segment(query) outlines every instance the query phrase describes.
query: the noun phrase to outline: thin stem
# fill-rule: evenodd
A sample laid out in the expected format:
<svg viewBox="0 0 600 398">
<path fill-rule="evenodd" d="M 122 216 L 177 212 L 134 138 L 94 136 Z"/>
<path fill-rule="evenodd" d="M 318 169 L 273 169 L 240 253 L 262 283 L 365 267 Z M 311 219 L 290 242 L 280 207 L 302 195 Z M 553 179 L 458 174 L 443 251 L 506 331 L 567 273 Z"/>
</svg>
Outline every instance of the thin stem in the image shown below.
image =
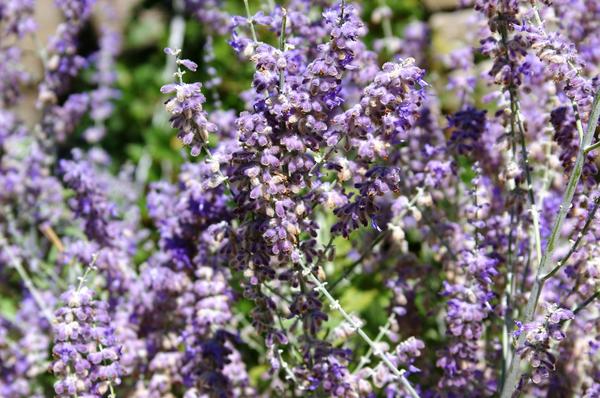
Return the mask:
<svg viewBox="0 0 600 398">
<path fill-rule="evenodd" d="M 591 303 L 596 299 L 600 297 L 600 290 L 599 290 L 595 292 L 595 293 L 580 304 L 572 311 L 575 315 L 584 309 Z"/>
<path fill-rule="evenodd" d="M 578 248 L 583 238 L 591 225 L 600 204 L 600 195 L 595 200 L 592 208 L 589 213 L 585 223 L 581 231 L 577 234 L 577 238 L 573 243 L 569 251 L 565 257 L 559 261 L 558 261 L 556 266 L 548 273 L 542 277 L 543 280 L 547 280 L 551 277 L 565 264 Z"/>
<path fill-rule="evenodd" d="M 52 323 L 53 318 L 41 295 L 33 283 L 27 272 L 23 266 L 20 260 L 16 257 L 7 241 L 2 233 L 0 231 L 0 247 L 4 247 L 5 252 L 9 258 L 11 266 L 16 270 L 37 305 L 40 309 L 43 316 L 47 319 L 49 323 Z"/>
<path fill-rule="evenodd" d="M 289 304 L 293 303 L 292 302 L 289 298 L 286 297 L 282 294 L 278 292 L 272 287 L 270 286 L 266 283 L 262 283 L 262 287 L 263 286 L 272 293 L 279 297 L 283 300 Z"/>
<path fill-rule="evenodd" d="M 217 169 L 216 173 L 217 175 L 220 179 L 219 183 L 217 186 L 221 183 L 224 183 L 227 189 L 231 192 L 232 192 L 229 180 L 229 178 L 222 173 L 220 166 L 220 162 L 213 157 L 211 152 L 207 145 L 203 145 L 202 148 L 205 151 L 206 157 L 209 163 L 216 164 L 218 168 Z"/>
<path fill-rule="evenodd" d="M 98 257 L 97 253 L 93 253 L 95 254 L 92 254 L 92 260 L 88 267 L 86 269 L 84 273 L 79 279 L 79 284 L 77 289 L 78 293 L 82 288 L 87 279 L 87 277 L 92 270 L 95 270 L 95 265 Z"/>
<path fill-rule="evenodd" d="M 355 374 L 359 372 L 364 366 L 370 362 L 370 359 L 373 354 L 373 348 L 370 346 L 367 352 L 364 356 L 361 356 L 360 361 L 357 367 L 353 372 Z M 384 326 L 380 328 L 379 332 L 374 341 L 375 344 L 377 344 L 382 340 L 386 333 L 390 330 L 391 324 L 391 318 L 395 315 L 392 314 Z"/>
<path fill-rule="evenodd" d="M 583 167 L 586 156 L 583 149 L 590 144 L 597 126 L 600 115 L 600 89 L 595 96 L 591 112 L 586 131 L 583 137 L 582 145 L 580 145 L 575 163 L 571 174 L 556 218 L 544 252 L 538 267 L 537 276 L 532 288 L 524 313 L 524 322 L 528 323 L 532 321 L 535 315 L 541 293 L 546 280 L 540 277 L 546 273 L 547 265 L 553 254 L 564 221 L 570 208 L 574 194 L 583 171 Z M 521 364 L 522 359 L 520 355 L 515 355 L 511 362 L 507 379 L 504 385 L 501 396 L 503 398 L 510 398 L 515 390 L 523 372 Z M 522 332 L 517 342 L 517 347 L 523 346 L 525 340 L 526 334 Z"/>
<path fill-rule="evenodd" d="M 384 33 L 384 37 L 386 49 L 390 52 L 392 52 L 392 49 L 390 41 L 393 37 L 393 32 L 390 15 L 386 12 L 381 21 L 383 33 Z M 386 0 L 380 0 L 379 2 L 382 7 L 387 7 Z"/>
<path fill-rule="evenodd" d="M 304 388 L 298 384 L 296 377 L 287 363 L 282 357 L 281 355 L 282 351 L 281 349 L 277 350 L 278 354 L 279 361 L 286 374 L 286 379 L 291 381 L 295 384 L 299 386 L 297 387 L 301 390 L 305 389 Z"/>
<path fill-rule="evenodd" d="M 360 257 L 348 266 L 341 276 L 332 283 L 331 283 L 330 288 L 333 292 L 340 282 L 346 278 L 353 272 L 355 268 L 363 262 L 366 257 L 373 253 L 373 250 L 377 244 L 381 242 L 385 237 L 389 235 L 390 231 L 386 230 L 378 235 L 371 243 L 368 248 L 368 249 L 363 252 Z"/>
<path fill-rule="evenodd" d="M 346 312 L 340 304 L 330 293 L 325 286 L 312 272 L 302 260 L 299 265 L 302 267 L 302 275 L 306 277 L 315 285 L 315 289 L 317 290 L 327 298 L 331 308 L 338 311 L 364 341 L 372 348 L 375 355 L 380 357 L 383 362 L 398 379 L 400 382 L 413 398 L 419 398 L 419 396 L 405 376 L 406 370 L 399 370 L 388 357 L 385 352 L 383 352 L 378 348 L 373 340 L 361 329 L 359 323 Z"/>
<path fill-rule="evenodd" d="M 253 18 L 251 14 L 249 5 L 248 0 L 244 0 L 244 2 L 246 13 L 250 26 L 252 36 L 255 43 L 258 42 L 256 33 L 253 21 Z"/>
<path fill-rule="evenodd" d="M 316 264 L 317 269 L 321 264 L 323 260 L 323 259 L 327 257 L 327 253 L 331 250 L 333 246 L 334 236 L 330 236 L 329 240 L 322 253 L 318 258 Z"/>
<path fill-rule="evenodd" d="M 510 227 L 508 238 L 507 273 L 507 282 L 505 288 L 505 293 L 503 296 L 504 320 L 502 327 L 502 369 L 501 380 L 504 381 L 508 364 L 511 360 L 512 352 L 510 345 L 510 339 L 508 330 L 512 322 L 514 315 L 511 311 L 512 304 L 511 299 L 514 295 L 516 286 L 516 279 L 514 275 L 515 271 L 515 264 L 513 261 L 513 255 L 512 251 L 513 243 L 513 232 L 515 228 L 515 212 L 514 205 L 511 205 L 510 214 Z"/>
<path fill-rule="evenodd" d="M 333 291 L 339 283 L 351 274 L 357 266 L 361 264 L 368 255 L 372 254 L 375 246 L 382 240 L 389 235 L 390 231 L 391 230 L 387 230 L 380 233 L 371 243 L 368 249 L 363 252 L 360 257 L 347 267 L 343 274 L 335 281 L 331 285 L 331 290 Z M 418 187 L 417 192 L 398 216 L 399 217 L 403 217 L 406 213 L 417 201 L 421 197 L 423 193 L 423 189 Z"/>
<path fill-rule="evenodd" d="M 168 47 L 176 50 L 182 48 L 186 29 L 186 23 L 182 14 L 184 7 L 183 0 L 173 0 L 172 3 L 174 14 L 170 22 L 169 28 Z M 163 106 L 161 102 L 156 106 L 161 108 L 155 112 L 152 121 L 153 126 L 162 126 L 167 124 L 168 118 Z M 167 55 L 165 67 L 163 73 L 164 80 L 171 79 L 177 68 L 176 58 Z"/>
<path fill-rule="evenodd" d="M 115 398 L 117 397 L 112 382 L 109 382 L 109 392 L 110 390 L 109 398 Z"/>
<path fill-rule="evenodd" d="M 180 49 L 183 47 L 186 25 L 183 15 L 184 5 L 182 0 L 173 0 L 172 4 L 175 14 L 170 22 L 168 44 L 169 47 L 175 50 Z M 176 60 L 172 57 L 167 57 L 167 63 L 165 69 L 165 78 L 170 78 L 176 70 Z"/>
<path fill-rule="evenodd" d="M 534 238 L 536 253 L 536 259 L 539 261 L 542 255 L 539 216 L 535 202 L 535 198 L 533 190 L 531 172 L 530 173 L 528 153 L 525 140 L 525 131 L 522 118 L 521 116 L 520 107 L 515 88 L 511 86 L 509 89 L 509 93 L 511 101 L 511 115 L 514 119 L 519 131 L 519 135 L 521 151 L 521 162 L 525 172 L 527 187 L 527 191 L 530 204 L 530 212 L 532 217 Z"/>
<path fill-rule="evenodd" d="M 141 156 L 135 169 L 135 180 L 136 184 L 141 192 L 146 185 L 148 181 L 150 170 L 153 160 L 148 151 L 144 151 Z"/>
<path fill-rule="evenodd" d="M 530 205 L 530 212 L 532 217 L 534 240 L 537 261 L 541 262 L 542 258 L 541 239 L 541 235 L 539 223 L 539 214 L 536 207 L 531 175 L 529 168 L 529 162 L 527 149 L 525 139 L 525 130 L 520 110 L 520 105 L 518 100 L 516 87 L 511 80 L 508 87 L 510 99 L 511 117 L 512 153 L 516 157 L 515 130 L 515 125 L 519 132 L 519 137 L 521 152 L 521 162 L 525 172 L 528 197 Z M 502 43 L 506 51 L 510 51 L 508 47 L 508 31 L 506 22 L 500 29 Z M 510 360 L 511 368 L 515 358 L 507 345 L 506 349 L 503 353 L 503 359 L 508 360 L 509 353 L 511 357 Z M 506 385 L 506 380 L 505 363 L 503 363 L 502 376 L 502 380 L 503 392 Z M 511 288 L 516 287 L 515 282 L 516 277 L 513 273 L 511 283 Z M 523 281 L 525 281 L 529 267 L 528 263 L 523 274 Z M 510 378 L 510 367 L 508 376 Z M 505 334 L 503 337 L 508 338 Z"/>
<path fill-rule="evenodd" d="M 50 225 L 46 224 L 42 224 L 39 228 L 45 237 L 56 247 L 59 252 L 63 252 L 64 250 L 64 246 L 60 238 L 59 237 Z"/>
<path fill-rule="evenodd" d="M 32 32 L 31 36 L 36 48 L 37 52 L 38 55 L 42 63 L 44 70 L 48 70 L 48 52 L 46 46 L 43 45 L 37 33 L 38 32 Z"/>
<path fill-rule="evenodd" d="M 585 154 L 587 154 L 592 151 L 600 147 L 600 141 L 599 141 L 595 143 L 590 145 L 585 148 L 584 149 Z"/>
<path fill-rule="evenodd" d="M 527 254 L 527 258 L 525 264 L 525 268 L 523 272 L 519 286 L 520 292 L 525 292 L 527 281 L 527 275 L 529 274 L 529 270 L 531 266 L 531 261 L 532 263 L 531 256 L 532 250 L 530 249 Z"/>
<path fill-rule="evenodd" d="M 583 141 L 583 127 L 579 113 L 578 106 L 574 100 L 571 100 L 571 101 L 573 112 L 575 116 L 576 129 L 578 133 L 579 143 L 581 145 Z"/>
<path fill-rule="evenodd" d="M 393 37 L 393 32 L 390 18 L 386 15 L 383 19 L 382 22 L 382 26 L 384 33 L 384 37 L 389 40 Z"/>
<path fill-rule="evenodd" d="M 36 240 L 35 232 L 31 229 L 29 238 L 25 237 L 15 226 L 15 220 L 11 211 L 5 208 L 5 214 L 7 221 L 7 230 L 8 234 L 7 239 L 16 242 L 24 242 L 29 239 L 32 240 Z M 38 267 L 34 267 L 30 264 L 33 268 L 37 268 L 52 280 L 57 286 L 61 287 L 65 286 L 64 282 L 52 271 L 52 267 L 45 266 Z M 55 245 L 60 245 L 56 247 L 61 252 L 63 248 L 59 238 L 50 226 L 45 223 L 39 226 L 39 227 L 45 235 L 46 228 L 50 230 L 50 234 L 53 234 L 54 239 L 56 239 Z M 49 283 L 44 279 L 37 278 L 31 280 L 35 287 L 36 281 L 42 283 L 41 289 L 42 288 L 48 289 Z M 37 261 L 34 257 L 29 262 Z M 47 234 L 48 240 L 52 240 Z M 34 245 L 39 246 L 37 242 Z"/>
<path fill-rule="evenodd" d="M 551 184 L 550 172 L 550 168 L 545 167 L 543 172 L 542 181 L 541 187 L 539 195 L 539 200 L 538 198 L 539 203 L 543 203 L 543 202 L 548 194 L 549 189 Z M 546 143 L 545 158 L 548 159 L 551 154 L 552 146 L 550 143 Z"/>
<path fill-rule="evenodd" d="M 340 135 L 335 145 L 332 146 L 325 155 L 325 156 L 315 163 L 311 168 L 308 173 L 309 176 L 312 176 L 313 174 L 319 166 L 326 162 L 329 158 L 337 149 L 337 147 L 342 140 L 344 136 Z"/>
<path fill-rule="evenodd" d="M 277 349 L 277 355 L 282 368 L 283 368 L 286 374 L 286 379 L 291 381 L 295 384 L 296 384 L 302 391 L 303 387 L 299 385 L 297 379 L 295 375 L 287 363 L 283 358 L 281 354 L 283 353 L 283 350 L 279 349 Z"/>
<path fill-rule="evenodd" d="M 281 33 L 279 39 L 279 49 L 283 54 L 285 50 L 286 23 L 287 21 L 287 10 L 284 8 L 282 8 L 282 18 Z M 279 92 L 283 94 L 285 79 L 284 72 L 283 68 L 279 73 Z"/>
</svg>

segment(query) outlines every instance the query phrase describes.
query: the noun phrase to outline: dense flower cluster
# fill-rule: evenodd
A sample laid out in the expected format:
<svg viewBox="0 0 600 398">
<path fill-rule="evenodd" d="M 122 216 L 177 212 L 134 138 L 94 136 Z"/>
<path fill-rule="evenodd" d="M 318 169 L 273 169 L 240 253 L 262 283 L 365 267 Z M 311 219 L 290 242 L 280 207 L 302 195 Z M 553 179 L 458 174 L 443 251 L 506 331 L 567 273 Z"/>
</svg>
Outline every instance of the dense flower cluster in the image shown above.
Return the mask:
<svg viewBox="0 0 600 398">
<path fill-rule="evenodd" d="M 53 385 L 57 396 L 64 397 L 79 395 L 102 397 L 111 387 L 112 383 L 120 384 L 121 369 L 119 363 L 120 349 L 117 345 L 113 331 L 110 325 L 111 321 L 107 311 L 108 305 L 102 301 L 94 300 L 92 291 L 85 286 L 76 289 L 72 289 L 60 296 L 65 305 L 56 311 L 54 328 L 55 342 L 52 353 L 56 359 L 52 365 L 52 372 L 58 377 L 58 381 Z"/>
<path fill-rule="evenodd" d="M 478 0 L 461 2 L 471 8 L 463 42 L 443 49 L 435 19 L 397 23 L 398 4 L 325 0 L 272 2 L 232 4 L 219 0 L 176 0 L 156 6 L 150 1 L 134 9 L 136 23 L 124 31 L 129 17 L 117 0 L 54 0 L 61 20 L 46 44 L 38 38 L 33 0 L 3 0 L 0 9 L 0 396 L 9 398 L 42 397 L 226 398 L 233 397 L 427 397 L 600 396 L 600 237 L 596 130 L 600 118 L 599 5 L 588 0 Z M 154 25 L 171 17 L 168 30 Z M 30 55 L 41 69 L 26 67 Z M 24 50 L 33 41 L 37 51 Z"/>
</svg>

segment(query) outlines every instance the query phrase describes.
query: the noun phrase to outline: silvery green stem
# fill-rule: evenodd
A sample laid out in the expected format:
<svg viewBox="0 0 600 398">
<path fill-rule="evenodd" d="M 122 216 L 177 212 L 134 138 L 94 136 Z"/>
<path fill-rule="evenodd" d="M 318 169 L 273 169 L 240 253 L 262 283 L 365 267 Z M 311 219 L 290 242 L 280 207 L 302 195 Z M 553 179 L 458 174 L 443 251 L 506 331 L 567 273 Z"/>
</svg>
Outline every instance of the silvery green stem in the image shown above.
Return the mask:
<svg viewBox="0 0 600 398">
<path fill-rule="evenodd" d="M 302 390 L 304 388 L 300 385 L 298 385 L 298 383 L 297 379 L 295 375 L 291 369 L 288 364 L 283 358 L 281 354 L 283 353 L 283 350 L 279 349 L 277 351 L 278 358 L 281 365 L 286 374 L 286 379 L 291 381 L 298 386 L 298 388 Z"/>
<path fill-rule="evenodd" d="M 536 277 L 525 309 L 523 322 L 528 323 L 532 321 L 535 315 L 541 293 L 546 280 L 542 276 L 548 272 L 547 268 L 554 252 L 561 228 L 571 206 L 573 197 L 582 173 L 586 156 L 585 149 L 590 144 L 597 126 L 600 115 L 600 91 L 598 91 L 595 97 L 587 127 L 577 154 L 577 157 L 559 208 L 559 212 L 555 220 L 545 249 L 539 264 Z M 508 376 L 504 384 L 501 396 L 503 398 L 510 398 L 515 391 L 517 385 L 523 373 L 522 364 L 522 359 L 520 355 L 514 355 L 510 364 Z M 522 332 L 517 342 L 517 347 L 522 346 L 526 338 L 526 334 Z M 561 268 L 563 264 L 561 264 L 553 271 L 556 272 Z"/>
<path fill-rule="evenodd" d="M 258 42 L 256 33 L 249 5 L 248 0 L 244 0 L 244 2 L 246 13 L 250 26 L 252 36 L 254 43 Z"/>
<path fill-rule="evenodd" d="M 32 39 L 36 47 L 37 53 L 42 63 L 43 68 L 47 70 L 48 60 L 48 52 L 46 47 L 42 43 L 37 33 L 38 32 L 32 32 Z"/>
<path fill-rule="evenodd" d="M 420 398 L 418 394 L 404 375 L 406 370 L 399 370 L 391 361 L 387 356 L 385 352 L 383 352 L 377 347 L 375 342 L 362 330 L 356 320 L 349 315 L 340 304 L 330 293 L 322 282 L 317 278 L 302 260 L 300 264 L 302 268 L 302 275 L 308 278 L 316 286 L 315 289 L 325 296 L 329 303 L 331 308 L 338 311 L 357 333 L 369 346 L 377 357 L 378 355 L 384 363 L 399 380 L 402 385 L 409 393 L 414 398 Z"/>
<path fill-rule="evenodd" d="M 144 151 L 139 160 L 136 168 L 135 169 L 135 181 L 139 189 L 142 190 L 146 183 L 148 182 L 150 170 L 153 161 L 151 156 L 148 151 Z"/>
<path fill-rule="evenodd" d="M 360 361 L 357 367 L 353 373 L 356 373 L 361 370 L 364 366 L 370 362 L 370 359 L 373 354 L 373 348 L 370 346 L 367 352 L 364 356 L 361 356 Z M 380 330 L 374 341 L 375 344 L 379 343 L 385 335 L 389 330 L 391 325 L 391 319 L 394 315 L 393 313 L 382 328 L 380 326 Z"/>
<path fill-rule="evenodd" d="M 534 239 L 536 254 L 536 260 L 540 260 L 542 255 L 541 242 L 541 236 L 539 224 L 539 214 L 536 207 L 531 175 L 529 168 L 529 161 L 527 148 L 525 138 L 525 130 L 516 88 L 513 82 L 510 82 L 508 88 L 510 100 L 511 120 L 511 127 L 513 138 L 513 156 L 515 155 L 514 142 L 515 131 L 514 130 L 515 124 L 518 129 L 521 152 L 521 162 L 526 178 L 526 188 L 530 205 L 530 211 L 532 218 Z M 504 26 L 501 30 L 502 42 L 507 51 L 509 51 L 507 42 L 508 36 L 507 26 Z"/>
<path fill-rule="evenodd" d="M 282 18 L 281 33 L 279 39 L 279 49 L 283 54 L 285 50 L 285 39 L 286 31 L 287 13 L 286 9 L 282 7 Z M 280 94 L 283 94 L 285 79 L 284 72 L 282 69 L 279 74 L 279 90 Z"/>
<path fill-rule="evenodd" d="M 384 34 L 384 38 L 386 49 L 391 53 L 391 48 L 390 41 L 393 37 L 393 31 L 390 16 L 386 12 L 381 21 L 382 29 Z M 387 5 L 385 0 L 380 0 L 379 3 L 381 7 L 385 7 L 389 9 Z"/>
<path fill-rule="evenodd" d="M 600 147 L 600 141 L 599 141 L 595 143 L 590 145 L 584 149 L 584 151 L 586 154 Z"/>
<path fill-rule="evenodd" d="M 185 20 L 182 14 L 184 7 L 183 0 L 173 0 L 172 5 L 175 13 L 170 22 L 169 28 L 168 47 L 174 49 L 182 49 L 185 33 L 186 25 Z M 168 117 L 161 102 L 156 106 L 160 108 L 155 111 L 152 120 L 152 124 L 155 126 L 159 126 L 166 125 L 168 121 Z M 177 68 L 177 63 L 175 58 L 167 55 L 166 64 L 163 72 L 164 80 L 171 79 Z"/>
<path fill-rule="evenodd" d="M 583 238 L 587 232 L 593 221 L 599 205 L 600 203 L 600 195 L 594 201 L 592 208 L 589 212 L 584 225 L 581 231 L 577 233 L 577 236 L 570 249 L 566 256 L 562 258 L 552 270 L 542 277 L 543 280 L 546 280 L 553 276 L 569 259 L 575 252 L 578 248 Z"/>
<path fill-rule="evenodd" d="M 513 255 L 512 251 L 513 243 L 513 232 L 515 219 L 514 206 L 510 210 L 510 231 L 508 237 L 507 275 L 507 282 L 505 287 L 505 291 L 502 297 L 502 307 L 505 311 L 504 320 L 502 327 L 502 367 L 501 380 L 503 381 L 505 377 L 507 364 L 511 361 L 512 351 L 510 345 L 510 338 L 509 327 L 515 314 L 511 300 L 515 293 L 516 289 L 515 264 L 513 261 Z"/>
<path fill-rule="evenodd" d="M 37 305 L 41 311 L 43 316 L 52 324 L 53 317 L 50 311 L 47 307 L 41 295 L 35 286 L 21 262 L 14 254 L 10 246 L 1 232 L 0 233 L 0 247 L 3 247 L 9 259 L 11 265 L 17 272 Z"/>
<path fill-rule="evenodd" d="M 92 260 L 88 267 L 86 269 L 84 273 L 80 278 L 79 276 L 79 282 L 77 290 L 79 292 L 87 281 L 87 277 L 92 270 L 95 270 L 95 265 L 98 257 L 98 253 L 94 253 L 93 255 L 92 253 Z"/>
<path fill-rule="evenodd" d="M 577 305 L 575 309 L 572 310 L 575 315 L 581 311 L 585 308 L 591 303 L 595 300 L 600 297 L 600 290 L 598 290 L 591 296 L 578 305 Z"/>
<path fill-rule="evenodd" d="M 181 49 L 183 46 L 186 24 L 183 15 L 184 7 L 183 0 L 173 0 L 173 7 L 175 14 L 170 22 L 169 30 L 168 47 L 175 49 Z M 165 75 L 165 79 L 171 78 L 176 68 L 176 60 L 172 57 L 167 57 L 167 62 L 164 73 Z"/>
<path fill-rule="evenodd" d="M 511 112 L 519 131 L 521 151 L 521 162 L 525 172 L 528 196 L 530 204 L 530 212 L 532 217 L 534 240 L 536 252 L 536 258 L 538 262 L 542 255 L 539 215 L 535 202 L 535 198 L 533 190 L 531 173 L 529 169 L 529 162 L 528 153 L 525 140 L 525 131 L 520 109 L 520 104 L 517 97 L 516 89 L 513 87 L 509 88 L 511 103 Z"/>
</svg>

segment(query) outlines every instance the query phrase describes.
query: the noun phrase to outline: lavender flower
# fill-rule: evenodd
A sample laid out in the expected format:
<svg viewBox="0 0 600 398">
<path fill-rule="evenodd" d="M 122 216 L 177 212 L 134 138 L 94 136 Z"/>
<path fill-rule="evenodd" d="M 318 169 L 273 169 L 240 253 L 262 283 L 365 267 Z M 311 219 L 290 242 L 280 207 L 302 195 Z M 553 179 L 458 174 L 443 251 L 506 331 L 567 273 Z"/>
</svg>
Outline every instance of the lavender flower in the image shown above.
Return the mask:
<svg viewBox="0 0 600 398">
<path fill-rule="evenodd" d="M 67 137 L 74 133 L 77 126 L 87 111 L 90 105 L 90 96 L 86 93 L 82 93 L 78 94 L 73 94 L 69 96 L 62 106 L 58 106 L 52 107 L 44 123 L 47 127 L 48 131 L 52 133 L 57 141 L 61 142 L 65 141 Z"/>
<path fill-rule="evenodd" d="M 221 0 L 185 0 L 185 7 L 187 11 L 201 22 L 207 28 L 219 34 L 224 34 L 229 30 L 231 22 L 229 14 L 223 10 L 223 5 Z"/>
<path fill-rule="evenodd" d="M 76 161 L 62 160 L 60 164 L 60 168 L 64 174 L 64 180 L 68 187 L 74 190 L 76 195 L 71 201 L 71 206 L 77 215 L 81 217 L 85 220 L 85 231 L 88 236 L 101 244 L 110 244 L 113 237 L 112 232 L 108 227 L 109 220 L 116 216 L 116 209 L 113 204 L 107 201 L 103 187 L 97 185 L 91 165 L 82 159 L 83 155 L 80 151 L 74 152 Z"/>
<path fill-rule="evenodd" d="M 560 307 L 555 304 L 548 305 L 546 313 L 543 320 L 537 321 L 523 325 L 518 329 L 518 333 L 525 333 L 526 336 L 524 346 L 516 348 L 518 355 L 524 356 L 534 369 L 531 378 L 534 383 L 539 384 L 543 380 L 549 378 L 551 372 L 555 371 L 555 357 L 550 351 L 552 342 L 561 342 L 565 337 L 562 327 L 563 322 L 573 319 L 574 315 L 571 311 Z"/>
<path fill-rule="evenodd" d="M 408 59 L 397 63 L 386 63 L 370 85 L 364 89 L 360 103 L 336 118 L 335 122 L 341 131 L 348 131 L 350 144 L 358 149 L 361 158 L 372 160 L 376 157 L 387 157 L 387 147 L 407 138 L 407 132 L 415 123 L 418 118 L 419 110 L 423 96 L 422 88 L 427 84 L 422 80 L 423 71 L 414 65 L 414 60 Z"/>
<path fill-rule="evenodd" d="M 33 17 L 34 7 L 34 0 L 26 0 L 24 1 L 7 1 L 0 5 L 0 18 L 3 23 L 3 31 L 5 35 L 13 34 L 19 37 L 23 37 L 25 35 L 34 31 L 36 27 Z"/>
<path fill-rule="evenodd" d="M 44 107 L 56 104 L 58 100 L 58 96 L 64 94 L 70 80 L 75 77 L 86 64 L 86 59 L 77 53 L 77 36 L 83 25 L 89 17 L 94 0 L 75 1 L 71 0 L 56 0 L 57 5 L 64 14 L 66 21 L 58 26 L 56 33 L 50 39 L 47 51 L 48 52 L 44 78 L 39 87 L 38 105 Z"/>
<path fill-rule="evenodd" d="M 107 312 L 107 304 L 101 301 L 94 300 L 92 291 L 85 286 L 76 289 L 72 288 L 61 296 L 64 306 L 56 311 L 55 338 L 55 343 L 52 351 L 55 359 L 52 365 L 52 372 L 59 378 L 54 387 L 57 396 L 66 397 L 77 395 L 87 395 L 95 397 L 102 397 L 114 383 L 119 385 L 122 372 L 119 364 L 120 350 L 114 337 L 114 332 L 110 326 L 110 318 Z"/>
<path fill-rule="evenodd" d="M 193 156 L 199 155 L 202 149 L 208 142 L 209 134 L 216 132 L 216 126 L 208 120 L 202 106 L 206 99 L 201 92 L 201 83 L 186 84 L 180 79 L 184 72 L 178 71 L 180 82 L 175 84 L 168 84 L 161 87 L 161 93 L 176 93 L 175 97 L 172 98 L 166 102 L 166 110 L 171 116 L 170 120 L 172 127 L 178 129 L 178 136 L 185 145 L 189 145 Z M 178 63 L 191 70 L 195 70 L 195 64 L 191 61 L 177 59 Z M 172 56 L 179 53 L 169 49 Z"/>
<path fill-rule="evenodd" d="M 115 70 L 115 59 L 121 49 L 121 40 L 120 33 L 116 27 L 108 24 L 102 30 L 99 42 L 100 49 L 95 56 L 96 72 L 93 78 L 98 87 L 90 93 L 90 101 L 92 105 L 90 111 L 90 115 L 94 122 L 94 126 L 87 129 L 84 133 L 86 140 L 90 142 L 96 142 L 104 136 L 105 132 L 105 128 L 104 124 L 114 110 L 114 106 L 111 102 L 120 96 L 120 92 L 113 87 L 117 78 Z M 119 20 L 116 12 L 111 6 L 113 5 L 108 5 L 104 11 L 106 20 Z"/>
<path fill-rule="evenodd" d="M 151 51 L 151 47 L 131 49 L 139 30 L 133 25 L 131 40 L 120 40 L 127 22 L 114 0 L 55 0 L 62 21 L 47 43 L 39 43 L 33 17 L 34 2 L 4 0 L 0 5 L 0 280 L 0 396 L 41 398 L 47 391 L 45 371 L 54 372 L 56 396 L 160 398 L 291 396 L 374 397 L 597 396 L 600 379 L 600 340 L 597 301 L 600 296 L 599 238 L 595 131 L 600 114 L 600 99 L 591 99 L 599 86 L 600 5 L 588 0 L 478 0 L 461 2 L 474 8 L 460 43 L 439 33 L 436 13 L 425 21 L 400 20 L 391 4 L 290 0 L 274 5 L 244 1 L 245 16 L 231 15 L 221 0 L 178 0 L 158 14 L 170 17 L 168 46 L 197 41 L 205 48 L 198 63 L 181 57 L 182 50 L 166 48 L 169 68 L 176 65 L 172 83 L 162 86 L 171 125 L 195 158 L 180 161 L 131 142 L 158 130 L 136 122 L 137 133 L 118 136 L 133 164 L 103 151 L 128 119 L 131 105 L 137 121 L 140 97 L 130 104 L 133 55 Z M 83 276 L 79 288 L 68 288 L 81 264 L 95 262 L 94 294 Z M 63 302 L 52 323 L 45 307 L 54 307 L 59 295 Z M 144 70 L 156 70 L 155 57 L 143 57 Z M 143 8 L 133 11 L 144 25 L 149 14 Z M 41 74 L 29 69 L 28 57 L 42 67 Z M 37 96 L 37 110 L 28 112 L 30 95 Z M 184 77 L 191 72 L 205 81 L 195 83 Z M 37 52 L 22 46 L 32 36 Z M 223 77 L 222 67 L 242 73 Z M 550 303 L 542 314 L 537 303 Z M 234 52 L 223 51 L 227 40 Z"/>
</svg>

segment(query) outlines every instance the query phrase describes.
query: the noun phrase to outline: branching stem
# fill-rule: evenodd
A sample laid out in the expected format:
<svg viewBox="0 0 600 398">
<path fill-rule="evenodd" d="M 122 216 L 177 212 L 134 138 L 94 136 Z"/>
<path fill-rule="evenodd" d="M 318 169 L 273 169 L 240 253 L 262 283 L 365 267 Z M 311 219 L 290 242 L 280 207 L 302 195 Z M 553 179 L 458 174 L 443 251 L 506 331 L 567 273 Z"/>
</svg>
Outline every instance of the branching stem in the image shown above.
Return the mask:
<svg viewBox="0 0 600 398">
<path fill-rule="evenodd" d="M 600 115 L 600 90 L 595 96 L 587 128 L 583 137 L 582 145 L 580 145 L 575 163 L 571 174 L 559 208 L 559 212 L 553 224 L 552 230 L 538 267 L 537 274 L 524 313 L 524 323 L 528 323 L 532 321 L 535 315 L 541 293 L 546 280 L 542 276 L 549 272 L 547 269 L 555 249 L 563 223 L 571 207 L 573 197 L 583 171 L 583 167 L 586 156 L 584 149 L 590 144 L 597 126 Z M 510 398 L 515 391 L 523 372 L 521 364 L 522 359 L 520 355 L 514 355 L 509 368 L 508 376 L 504 384 L 501 396 L 503 398 Z M 517 342 L 517 347 L 523 346 L 525 340 L 526 334 L 522 332 Z M 552 271 L 556 272 L 564 265 L 560 263 L 560 266 Z"/>
<path fill-rule="evenodd" d="M 305 263 L 301 260 L 300 265 L 302 268 L 302 275 L 306 277 L 315 285 L 315 289 L 325 296 L 332 309 L 337 310 L 356 332 L 369 346 L 373 351 L 375 355 L 380 357 L 384 364 L 389 368 L 393 375 L 397 377 L 402 385 L 413 398 L 419 398 L 419 396 L 405 376 L 406 370 L 399 370 L 388 357 L 385 352 L 383 352 L 378 348 L 376 344 L 360 327 L 356 320 L 348 314 L 340 304 L 330 293 L 325 286 L 313 273 Z"/>
<path fill-rule="evenodd" d="M 583 238 L 589 229 L 594 219 L 596 213 L 600 204 L 600 195 L 594 201 L 592 208 L 589 212 L 585 223 L 582 229 L 578 234 L 569 251 L 565 257 L 559 261 L 558 261 L 556 266 L 548 273 L 541 278 L 544 280 L 546 280 L 553 276 L 569 259 L 575 252 L 578 248 Z"/>
<path fill-rule="evenodd" d="M 373 348 L 370 346 L 367 352 L 364 356 L 361 356 L 360 361 L 357 367 L 353 372 L 355 374 L 359 372 L 362 368 L 370 362 L 370 359 L 373 354 Z M 386 323 L 383 327 L 380 327 L 380 330 L 376 337 L 374 341 L 375 345 L 379 343 L 390 329 L 391 325 L 391 318 L 395 314 L 391 314 Z"/>
</svg>

